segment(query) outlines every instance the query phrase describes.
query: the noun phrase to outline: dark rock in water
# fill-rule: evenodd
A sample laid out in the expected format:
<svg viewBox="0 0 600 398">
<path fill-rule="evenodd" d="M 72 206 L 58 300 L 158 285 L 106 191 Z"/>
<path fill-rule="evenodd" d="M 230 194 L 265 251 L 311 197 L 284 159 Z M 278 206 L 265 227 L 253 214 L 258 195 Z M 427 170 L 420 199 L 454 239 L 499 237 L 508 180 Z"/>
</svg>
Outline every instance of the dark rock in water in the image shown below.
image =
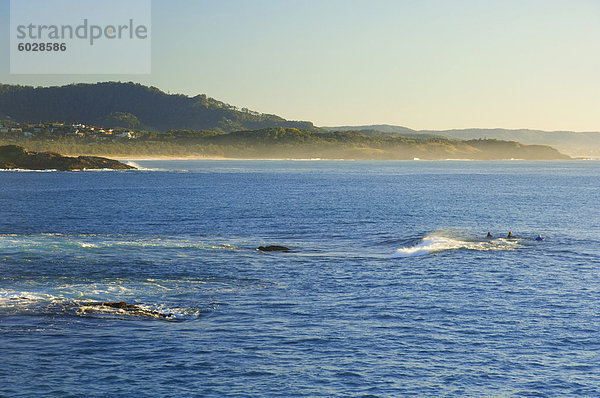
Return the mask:
<svg viewBox="0 0 600 398">
<path fill-rule="evenodd" d="M 40 170 L 54 169 L 61 171 L 66 171 L 90 169 L 103 169 L 126 170 L 136 168 L 115 160 L 93 156 L 87 156 L 71 157 L 49 152 L 35 152 L 16 145 L 8 145 L 6 146 L 0 146 L 0 169 L 17 169 Z"/>
<path fill-rule="evenodd" d="M 290 249 L 284 246 L 275 245 L 271 245 L 269 246 L 261 246 L 257 248 L 257 250 L 264 251 L 281 251 L 286 252 L 290 251 Z"/>
<path fill-rule="evenodd" d="M 88 303 L 88 305 L 96 306 L 101 307 L 108 307 L 112 308 L 130 310 L 134 315 L 155 317 L 159 317 L 166 318 L 173 314 L 166 314 L 159 312 L 145 309 L 133 304 L 128 304 L 125 302 L 100 302 L 98 303 Z"/>
<path fill-rule="evenodd" d="M 102 302 L 101 305 L 104 306 L 114 308 L 124 309 L 125 308 L 140 309 L 140 307 L 132 304 L 128 304 L 125 302 Z"/>
</svg>

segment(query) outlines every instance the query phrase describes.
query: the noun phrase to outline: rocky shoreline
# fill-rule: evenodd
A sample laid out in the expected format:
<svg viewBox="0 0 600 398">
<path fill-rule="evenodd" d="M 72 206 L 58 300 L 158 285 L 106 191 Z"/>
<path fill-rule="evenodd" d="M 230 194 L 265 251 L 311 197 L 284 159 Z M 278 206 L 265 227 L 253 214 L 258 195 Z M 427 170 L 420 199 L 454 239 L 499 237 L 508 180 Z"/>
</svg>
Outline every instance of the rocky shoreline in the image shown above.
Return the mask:
<svg viewBox="0 0 600 398">
<path fill-rule="evenodd" d="M 94 156 L 83 156 L 75 157 L 65 156 L 51 152 L 40 152 L 30 151 L 18 145 L 7 145 L 5 146 L 0 146 L 0 169 L 10 170 L 14 169 L 37 170 L 47 170 L 70 171 L 94 169 L 128 170 L 137 168 L 118 161 L 106 158 Z"/>
</svg>

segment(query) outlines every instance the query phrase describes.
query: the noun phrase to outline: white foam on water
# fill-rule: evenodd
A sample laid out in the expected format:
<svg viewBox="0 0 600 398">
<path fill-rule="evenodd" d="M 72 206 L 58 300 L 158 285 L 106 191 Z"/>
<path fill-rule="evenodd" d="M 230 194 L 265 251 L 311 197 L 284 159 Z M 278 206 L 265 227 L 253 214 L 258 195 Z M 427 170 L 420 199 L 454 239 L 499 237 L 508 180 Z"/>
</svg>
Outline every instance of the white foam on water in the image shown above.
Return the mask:
<svg viewBox="0 0 600 398">
<path fill-rule="evenodd" d="M 412 246 L 400 248 L 391 256 L 392 258 L 411 257 L 427 255 L 434 252 L 438 252 L 446 250 L 457 249 L 464 246 L 465 242 L 449 238 L 442 237 L 430 236 L 422 239 L 422 241 Z"/>
<path fill-rule="evenodd" d="M 209 306 L 205 310 L 177 308 L 172 308 L 163 304 L 146 305 L 127 302 L 135 306 L 123 308 L 102 304 L 116 301 L 104 300 L 76 299 L 37 292 L 14 291 L 0 290 L 0 314 L 5 315 L 30 314 L 58 314 L 84 316 L 116 317 L 121 319 L 134 318 L 162 319 L 170 321 L 180 321 L 193 320 L 199 318 L 203 312 L 210 311 Z"/>
<path fill-rule="evenodd" d="M 144 168 L 137 163 L 133 161 L 128 161 L 124 164 L 134 167 L 139 170 L 144 169 Z"/>
<path fill-rule="evenodd" d="M 10 302 L 23 301 L 27 300 L 32 301 L 49 300 L 55 297 L 39 292 L 13 291 L 9 291 L 4 289 L 0 289 L 0 305 Z"/>
<path fill-rule="evenodd" d="M 46 233 L 31 235 L 4 234 L 0 235 L 0 249 L 36 251 L 70 252 L 74 250 L 84 251 L 92 249 L 127 248 L 171 249 L 238 250 L 242 248 L 233 244 L 202 241 L 191 237 L 169 237 L 141 238 L 136 236 L 116 235 L 67 235 Z"/>
<path fill-rule="evenodd" d="M 445 251 L 462 249 L 479 251 L 502 250 L 510 250 L 515 248 L 518 244 L 518 240 L 496 239 L 491 239 L 482 241 L 468 240 L 461 239 L 432 234 L 425 237 L 419 242 L 414 245 L 397 249 L 395 253 L 389 257 L 393 258 L 414 257 L 427 255 Z"/>
<path fill-rule="evenodd" d="M 82 242 L 77 242 L 77 244 L 83 248 L 96 248 L 100 247 L 99 245 L 90 243 Z"/>
<path fill-rule="evenodd" d="M 1 172 L 24 172 L 41 173 L 56 172 L 59 170 L 54 169 L 34 170 L 26 169 L 22 169 L 16 168 L 14 169 L 0 169 Z"/>
<path fill-rule="evenodd" d="M 151 168 L 142 166 L 138 163 L 136 161 L 130 160 L 127 161 L 121 160 L 123 162 L 127 165 L 134 167 L 135 167 L 135 170 L 126 170 L 129 171 L 144 171 L 165 172 L 188 172 L 189 170 L 172 169 L 158 168 Z M 142 160 L 154 160 L 152 159 L 139 159 Z"/>
<path fill-rule="evenodd" d="M 164 171 L 159 169 L 147 168 L 142 166 L 138 163 L 134 161 L 129 161 L 125 162 L 126 165 L 134 167 L 138 170 L 145 171 Z"/>
<path fill-rule="evenodd" d="M 15 289 L 0 289 L 0 315 L 35 314 L 60 314 L 70 316 L 87 316 L 116 317 L 120 319 L 144 318 L 159 319 L 170 321 L 184 321 L 198 319 L 202 313 L 212 310 L 211 305 L 207 304 L 202 308 L 181 308 L 167 304 L 159 298 L 148 298 L 145 294 L 149 288 L 155 293 L 162 291 L 163 295 L 178 290 L 178 286 L 168 286 L 168 284 L 176 281 L 160 281 L 167 285 L 163 286 L 154 281 L 147 281 L 141 284 L 136 283 L 132 284 L 124 280 L 116 280 L 103 283 L 80 283 L 54 284 L 50 286 L 40 286 L 35 290 Z M 103 305 L 102 303 L 116 303 L 125 302 L 134 306 L 123 308 L 116 306 Z"/>
</svg>

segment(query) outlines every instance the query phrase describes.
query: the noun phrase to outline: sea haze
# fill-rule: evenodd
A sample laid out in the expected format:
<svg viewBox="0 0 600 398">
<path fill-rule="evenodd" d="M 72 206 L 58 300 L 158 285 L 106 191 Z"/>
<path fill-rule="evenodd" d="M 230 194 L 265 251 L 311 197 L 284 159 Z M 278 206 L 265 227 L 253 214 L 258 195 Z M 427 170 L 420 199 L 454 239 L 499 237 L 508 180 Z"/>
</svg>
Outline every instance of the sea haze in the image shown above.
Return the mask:
<svg viewBox="0 0 600 398">
<path fill-rule="evenodd" d="M 600 163 L 581 161 L 545 162 L 390 161 L 382 162 L 317 161 L 137 161 L 138 171 L 66 172 L 0 172 L 0 358 L 0 396 L 341 396 L 600 396 L 599 334 L 600 292 Z M 257 246 L 284 245 L 290 252 L 260 252 Z M 135 304 L 136 308 L 99 304 L 121 302 Z"/>
</svg>

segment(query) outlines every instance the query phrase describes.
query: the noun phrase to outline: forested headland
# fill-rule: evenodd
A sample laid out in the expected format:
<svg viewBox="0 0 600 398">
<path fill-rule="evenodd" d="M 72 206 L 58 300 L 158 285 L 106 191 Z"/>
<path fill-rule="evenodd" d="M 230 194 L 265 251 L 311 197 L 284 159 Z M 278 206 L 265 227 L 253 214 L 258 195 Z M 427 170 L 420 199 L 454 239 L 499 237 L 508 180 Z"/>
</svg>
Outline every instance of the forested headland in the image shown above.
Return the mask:
<svg viewBox="0 0 600 398">
<path fill-rule="evenodd" d="M 0 84 L 0 144 L 18 144 L 35 151 L 49 151 L 73 155 L 102 155 L 116 157 L 204 157 L 249 158 L 396 159 L 472 159 L 481 160 L 504 159 L 565 159 L 569 158 L 551 147 L 543 145 L 524 145 L 517 142 L 492 139 L 474 139 L 462 140 L 427 134 L 419 134 L 409 129 L 390 133 L 367 130 L 352 130 L 345 127 L 333 131 L 317 128 L 309 121 L 289 121 L 275 115 L 261 113 L 229 105 L 202 94 L 194 97 L 164 93 L 157 88 L 131 83 L 106 82 L 93 84 L 76 84 L 59 87 L 31 87 Z"/>
</svg>

